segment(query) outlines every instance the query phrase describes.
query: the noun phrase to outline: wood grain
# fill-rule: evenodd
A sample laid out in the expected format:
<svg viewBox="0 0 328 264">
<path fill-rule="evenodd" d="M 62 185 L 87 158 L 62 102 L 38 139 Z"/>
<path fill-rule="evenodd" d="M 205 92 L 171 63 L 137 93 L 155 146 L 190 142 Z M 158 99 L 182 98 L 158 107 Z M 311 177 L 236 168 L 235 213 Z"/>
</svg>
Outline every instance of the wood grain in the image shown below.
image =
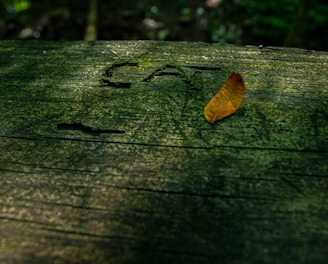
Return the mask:
<svg viewBox="0 0 328 264">
<path fill-rule="evenodd" d="M 108 42 L 68 42 L 0 41 L 0 235 L 0 263 L 324 263 L 328 257 L 328 131 L 328 53 L 286 48 L 268 47 L 264 48 L 179 42 L 118 41 Z M 206 122 L 203 115 L 204 106 L 232 71 L 241 72 L 245 83 L 245 99 L 237 113 L 213 125 Z"/>
</svg>

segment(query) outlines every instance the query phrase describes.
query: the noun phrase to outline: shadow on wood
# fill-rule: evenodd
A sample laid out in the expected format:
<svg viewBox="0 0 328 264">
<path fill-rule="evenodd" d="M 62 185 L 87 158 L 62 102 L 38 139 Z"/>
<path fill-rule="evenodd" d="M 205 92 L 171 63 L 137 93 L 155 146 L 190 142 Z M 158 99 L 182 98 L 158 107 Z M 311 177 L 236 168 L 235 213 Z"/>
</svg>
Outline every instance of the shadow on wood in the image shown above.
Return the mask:
<svg viewBox="0 0 328 264">
<path fill-rule="evenodd" d="M 270 47 L 263 48 L 176 42 L 32 42 L 0 41 L 0 48 L 0 110 L 2 114 L 0 130 L 0 182 L 0 230 L 1 236 L 0 261 L 5 263 L 219 263 L 323 263 L 327 259 L 328 227 L 326 220 L 328 216 L 328 151 L 328 81 L 327 77 L 328 53 Z M 246 90 L 245 99 L 237 113 L 213 125 L 207 123 L 202 113 L 204 106 L 233 70 L 243 74 Z"/>
</svg>

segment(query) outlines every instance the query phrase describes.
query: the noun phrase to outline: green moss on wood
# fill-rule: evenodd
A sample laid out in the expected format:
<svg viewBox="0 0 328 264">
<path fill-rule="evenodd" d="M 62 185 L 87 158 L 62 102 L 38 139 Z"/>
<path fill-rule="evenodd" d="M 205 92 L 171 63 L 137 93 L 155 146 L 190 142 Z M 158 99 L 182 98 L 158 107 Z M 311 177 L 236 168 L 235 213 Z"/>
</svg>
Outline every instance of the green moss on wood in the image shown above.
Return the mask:
<svg viewBox="0 0 328 264">
<path fill-rule="evenodd" d="M 0 48 L 0 103 L 0 126 L 1 214 L 0 225 L 1 241 L 0 254 L 7 263 L 60 261 L 73 263 L 90 262 L 101 263 L 148 262 L 217 263 L 218 259 L 228 263 L 281 262 L 322 263 L 326 260 L 327 230 L 327 167 L 328 127 L 326 103 L 328 99 L 326 71 L 328 60 L 327 53 L 271 47 L 265 48 L 212 45 L 198 43 L 133 41 L 129 42 L 28 42 L 0 41 Z M 232 70 L 242 73 L 246 87 L 246 94 L 241 107 L 237 113 L 211 126 L 203 117 L 203 107 L 225 80 Z"/>
</svg>

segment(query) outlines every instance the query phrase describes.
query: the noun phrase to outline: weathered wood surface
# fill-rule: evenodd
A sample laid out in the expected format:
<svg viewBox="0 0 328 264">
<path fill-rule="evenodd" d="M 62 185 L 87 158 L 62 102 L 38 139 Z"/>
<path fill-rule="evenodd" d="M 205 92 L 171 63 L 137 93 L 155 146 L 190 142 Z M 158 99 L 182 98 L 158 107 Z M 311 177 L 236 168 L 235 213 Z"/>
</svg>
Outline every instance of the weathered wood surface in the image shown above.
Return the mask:
<svg viewBox="0 0 328 264">
<path fill-rule="evenodd" d="M 201 43 L 136 42 L 28 42 L 0 41 L 0 184 L 0 263 L 327 263 L 328 252 L 328 53 L 294 49 L 276 48 L 238 47 L 227 45 L 209 45 Z M 236 114 L 213 125 L 205 122 L 202 109 L 232 71 L 240 72 L 244 78 L 247 94 L 240 109 Z"/>
</svg>

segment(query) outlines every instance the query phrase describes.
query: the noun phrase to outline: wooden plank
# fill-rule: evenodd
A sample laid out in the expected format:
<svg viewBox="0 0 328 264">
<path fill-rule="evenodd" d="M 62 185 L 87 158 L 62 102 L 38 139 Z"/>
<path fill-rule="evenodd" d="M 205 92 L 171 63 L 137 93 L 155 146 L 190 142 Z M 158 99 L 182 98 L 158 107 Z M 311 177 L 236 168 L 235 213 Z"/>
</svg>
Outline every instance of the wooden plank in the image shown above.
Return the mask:
<svg viewBox="0 0 328 264">
<path fill-rule="evenodd" d="M 273 47 L 262 48 L 198 43 L 133 41 L 127 42 L 32 42 L 0 41 L 0 150 L 0 235 L 0 263 L 145 263 L 149 262 L 206 263 L 324 263 L 328 256 L 328 151 L 328 53 Z M 240 110 L 234 115 L 213 125 L 206 122 L 202 110 L 232 71 L 240 72 L 245 80 L 246 95 Z"/>
</svg>

